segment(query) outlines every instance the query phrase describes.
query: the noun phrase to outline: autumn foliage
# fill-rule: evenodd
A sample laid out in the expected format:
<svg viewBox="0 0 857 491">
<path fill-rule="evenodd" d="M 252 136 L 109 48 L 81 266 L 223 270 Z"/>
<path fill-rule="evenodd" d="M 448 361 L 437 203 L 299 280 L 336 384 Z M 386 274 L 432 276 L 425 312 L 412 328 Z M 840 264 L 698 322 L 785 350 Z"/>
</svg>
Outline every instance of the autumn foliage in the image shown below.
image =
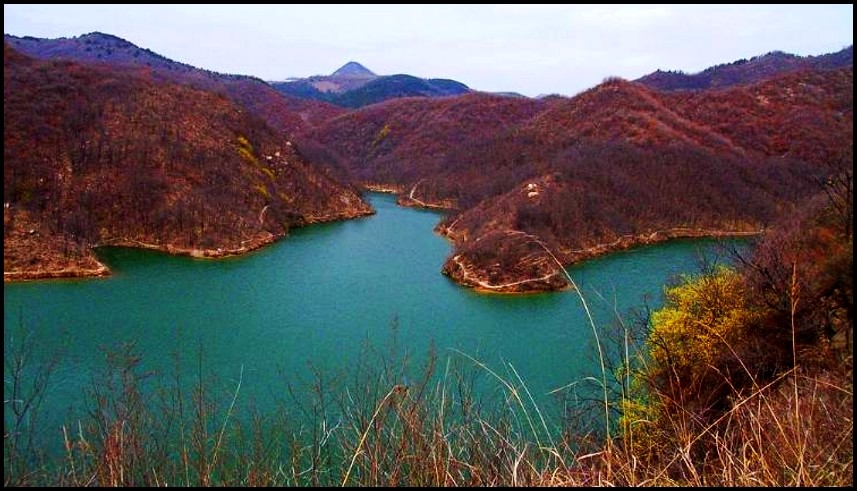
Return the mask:
<svg viewBox="0 0 857 491">
<path fill-rule="evenodd" d="M 658 70 L 635 81 L 651 88 L 664 91 L 692 90 L 725 88 L 736 85 L 756 83 L 779 75 L 811 69 L 820 70 L 839 68 L 853 65 L 853 46 L 849 46 L 841 51 L 817 56 L 809 56 L 803 57 L 776 51 L 763 55 L 714 66 L 697 73 L 689 74 L 683 72 Z"/>
<path fill-rule="evenodd" d="M 222 94 L 262 119 L 271 126 L 290 135 L 344 112 L 336 106 L 319 101 L 303 99 L 282 94 L 261 80 L 250 76 L 219 73 L 172 60 L 113 35 L 95 32 L 71 38 L 46 39 L 5 35 L 4 39 L 16 51 L 37 59 L 75 61 L 90 65 L 94 64 L 113 70 L 137 69 L 156 80 L 184 85 L 197 89 Z"/>
<path fill-rule="evenodd" d="M 507 259 L 527 257 L 523 251 L 514 251 L 514 241 L 497 248 L 497 234 L 527 232 L 550 246 L 562 262 L 572 262 L 604 252 L 673 237 L 744 233 L 762 230 L 819 191 L 818 182 L 831 174 L 826 163 L 839 157 L 850 140 L 853 129 L 853 69 L 798 71 L 746 86 L 717 91 L 660 93 L 639 84 L 613 79 L 569 99 L 522 100 L 475 94 L 444 100 L 393 100 L 333 119 L 302 137 L 307 145 L 324 149 L 324 160 L 344 175 L 366 182 L 386 182 L 398 185 L 424 202 L 457 204 L 455 211 L 440 227 L 476 269 L 486 273 L 492 265 L 478 259 L 494 257 L 498 249 L 510 252 Z M 532 278 L 546 271 L 542 268 L 528 272 Z M 476 241 L 491 234 L 492 240 Z"/>
<path fill-rule="evenodd" d="M 4 271 L 53 270 L 92 262 L 90 247 L 97 244 L 148 244 L 160 248 L 181 250 L 242 250 L 284 235 L 291 226 L 369 213 L 369 209 L 354 192 L 307 163 L 285 136 L 223 95 L 155 79 L 146 70 L 119 70 L 60 61 L 42 62 L 22 56 L 6 45 L 4 51 L 4 194 Z"/>
<path fill-rule="evenodd" d="M 683 278 L 677 285 L 666 288 L 666 304 L 651 315 L 642 356 L 627 363 L 635 368 L 634 381 L 621 404 L 624 441 L 639 458 L 660 463 L 666 449 L 683 447 L 695 460 L 721 450 L 721 445 L 732 445 L 730 433 L 752 430 L 780 447 L 780 451 L 764 456 L 767 465 L 782 466 L 781 472 L 794 472 L 805 459 L 846 460 L 850 454 L 836 442 L 853 432 L 853 420 L 841 412 L 842 395 L 849 396 L 853 349 L 853 237 L 835 212 L 837 200 L 854 194 L 852 189 L 842 188 L 843 195 L 831 194 L 815 199 L 797 216 L 782 219 L 774 232 L 764 237 L 751 253 L 735 251 L 736 268 L 710 267 L 700 275 Z M 816 384 L 822 379 L 830 390 L 815 387 L 813 395 L 801 405 L 800 395 L 807 383 Z M 829 431 L 837 435 L 829 440 L 819 437 Z M 829 472 L 812 473 L 821 478 L 830 477 Z M 749 408 L 740 407 L 752 400 Z M 814 433 L 812 440 L 803 435 Z"/>
</svg>

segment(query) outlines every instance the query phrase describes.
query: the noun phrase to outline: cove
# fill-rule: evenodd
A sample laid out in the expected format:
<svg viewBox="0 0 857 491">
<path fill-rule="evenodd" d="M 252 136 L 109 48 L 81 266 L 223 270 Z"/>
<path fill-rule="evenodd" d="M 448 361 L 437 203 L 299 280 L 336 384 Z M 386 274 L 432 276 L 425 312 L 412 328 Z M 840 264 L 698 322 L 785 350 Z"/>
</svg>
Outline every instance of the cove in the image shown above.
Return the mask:
<svg viewBox="0 0 857 491">
<path fill-rule="evenodd" d="M 253 402 L 263 412 L 287 390 L 287 384 L 312 379 L 314 371 L 348 370 L 366 343 L 383 349 L 394 340 L 400 351 L 423 357 L 433 345 L 441 361 L 465 354 L 506 375 L 505 364 L 513 365 L 539 403 L 548 403 L 550 391 L 589 376 L 600 376 L 592 328 L 575 291 L 523 296 L 481 295 L 455 284 L 439 272 L 452 247 L 432 230 L 442 216 L 435 212 L 398 207 L 392 195 L 368 194 L 377 216 L 293 230 L 289 238 L 245 256 L 215 261 L 178 257 L 150 251 L 117 248 L 100 250 L 99 255 L 115 273 L 106 279 L 56 280 L 4 285 L 4 358 L 25 335 L 33 342 L 35 359 L 44 361 L 60 353 L 41 412 L 60 445 L 59 422 L 75 419 L 85 389 L 105 365 L 105 349 L 133 341 L 146 371 L 166 377 L 178 368 L 187 379 L 196 375 L 198 353 L 202 352 L 204 374 L 233 387 L 243 370 L 240 400 Z M 596 326 L 606 327 L 633 308 L 660 306 L 664 284 L 679 274 L 697 272 L 700 255 L 713 253 L 719 244 L 712 240 L 680 240 L 613 254 L 568 269 L 590 306 Z M 483 386 L 499 391 L 499 384 L 489 380 Z"/>
</svg>

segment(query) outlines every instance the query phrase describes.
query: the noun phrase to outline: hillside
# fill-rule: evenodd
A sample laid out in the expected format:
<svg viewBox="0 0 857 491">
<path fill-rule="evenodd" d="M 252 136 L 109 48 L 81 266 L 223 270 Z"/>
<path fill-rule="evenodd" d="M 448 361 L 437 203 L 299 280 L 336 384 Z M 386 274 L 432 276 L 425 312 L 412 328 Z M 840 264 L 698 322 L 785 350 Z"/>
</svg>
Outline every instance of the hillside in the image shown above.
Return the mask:
<svg viewBox="0 0 857 491">
<path fill-rule="evenodd" d="M 272 86 L 281 92 L 291 96 L 322 101 L 348 108 L 357 108 L 391 99 L 410 97 L 426 97 L 430 98 L 464 94 L 470 91 L 467 86 L 457 81 L 444 79 L 424 79 L 404 74 L 385 76 L 379 76 L 358 63 L 351 61 L 328 76 L 321 75 L 282 82 L 271 82 Z"/>
<path fill-rule="evenodd" d="M 803 57 L 776 51 L 752 58 L 714 66 L 694 74 L 688 74 L 678 71 L 665 71 L 659 70 L 635 80 L 651 88 L 664 91 L 687 90 L 721 88 L 763 81 L 772 77 L 802 70 L 812 69 L 817 70 L 842 68 L 853 65 L 853 45 L 838 52 L 816 56 Z"/>
<path fill-rule="evenodd" d="M 845 68 L 834 70 L 813 70 L 796 72 L 746 87 L 720 91 L 675 93 L 667 99 L 672 108 L 679 114 L 711 129 L 745 151 L 786 158 L 794 158 L 821 165 L 836 161 L 846 145 L 853 141 L 853 68 Z"/>
<path fill-rule="evenodd" d="M 456 81 L 443 79 L 422 79 L 408 75 L 401 74 L 377 78 L 360 87 L 338 95 L 331 100 L 331 102 L 344 107 L 357 108 L 391 99 L 410 97 L 442 97 L 463 94 L 470 90 L 467 86 Z"/>
<path fill-rule="evenodd" d="M 66 61 L 37 61 L 20 54 L 5 43 L 4 47 L 4 278 L 19 278 L 103 274 L 105 270 L 92 254 L 91 246 L 110 244 L 140 246 L 200 256 L 219 256 L 246 252 L 285 235 L 290 227 L 369 214 L 371 210 L 356 194 L 310 164 L 279 132 L 224 95 L 166 81 L 147 70 L 116 70 L 106 66 L 88 66 Z"/>
<path fill-rule="evenodd" d="M 510 99 L 475 94 L 442 101 L 391 101 L 336 118 L 311 132 L 309 138 L 327 147 L 328 156 L 361 181 L 401 189 L 403 203 L 443 205 L 457 210 L 437 228 L 454 242 L 455 250 L 443 270 L 458 281 L 487 291 L 529 291 L 562 288 L 565 282 L 543 244 L 565 264 L 617 249 L 679 237 L 756 233 L 781 214 L 820 190 L 815 183 L 853 140 L 853 70 L 847 69 L 791 73 L 759 84 L 714 92 L 662 94 L 635 83 L 613 79 L 570 99 L 553 97 L 545 101 Z"/>
<path fill-rule="evenodd" d="M 344 113 L 342 109 L 322 102 L 283 95 L 258 78 L 240 75 L 221 74 L 171 60 L 150 50 L 142 48 L 116 36 L 96 32 L 71 38 L 46 39 L 5 35 L 4 39 L 15 49 L 26 55 L 43 60 L 60 59 L 122 67 L 136 67 L 150 71 L 155 78 L 189 85 L 196 88 L 223 93 L 239 104 L 266 120 L 268 124 L 291 135 L 312 125 L 318 124 L 329 118 Z"/>
<path fill-rule="evenodd" d="M 533 117 L 549 107 L 549 103 L 531 99 L 520 99 L 476 93 L 442 99 L 412 98 L 391 100 L 338 117 L 302 138 L 304 146 L 311 143 L 325 149 L 327 161 L 337 166 L 354 180 L 366 183 L 396 183 L 414 191 L 413 196 L 424 202 L 450 200 L 464 206 L 475 204 L 468 200 L 474 194 L 491 194 L 505 188 L 506 173 L 516 173 L 514 168 L 505 167 L 490 158 L 489 152 L 501 145 L 511 128 Z M 527 176 L 521 175 L 510 180 L 515 181 Z M 528 146 L 528 150 L 537 151 L 536 146 Z"/>
<path fill-rule="evenodd" d="M 718 90 L 656 91 L 644 84 L 613 79 L 571 98 L 526 99 L 474 93 L 456 81 L 418 78 L 405 75 L 380 76 L 352 61 L 332 74 L 289 82 L 291 88 L 319 94 L 343 106 L 369 106 L 350 113 L 326 103 L 282 95 L 258 79 L 213 73 L 175 62 L 113 36 L 96 33 L 76 38 L 51 40 L 7 37 L 9 41 L 45 59 L 72 58 L 87 61 L 89 69 L 76 64 L 44 63 L 53 79 L 24 82 L 26 76 L 35 77 L 35 62 L 6 50 L 21 85 L 8 87 L 6 157 L 20 159 L 5 173 L 7 200 L 39 212 L 20 223 L 44 218 L 46 203 L 55 197 L 109 196 L 89 183 L 77 190 L 59 176 L 94 167 L 105 174 L 94 182 L 113 182 L 108 166 L 131 155 L 156 162 L 216 161 L 223 163 L 239 155 L 273 180 L 278 174 L 261 159 L 289 161 L 291 192 L 315 182 L 316 170 L 304 161 L 322 164 L 333 196 L 340 192 L 334 181 L 363 183 L 366 187 L 397 190 L 402 205 L 448 208 L 454 212 L 437 228 L 454 242 L 455 252 L 442 269 L 457 281 L 490 291 L 552 290 L 566 286 L 555 263 L 570 263 L 613 250 L 678 237 L 756 233 L 819 190 L 817 183 L 830 173 L 853 140 L 853 68 L 834 68 L 851 62 L 851 50 L 808 59 L 775 53 L 702 72 L 718 74 Z M 289 226 L 315 220 L 311 216 L 334 216 L 332 198 L 322 186 L 290 201 L 282 230 L 268 230 L 276 237 Z M 195 220 L 219 207 L 240 209 L 238 202 L 260 204 L 239 191 L 248 183 L 215 167 L 198 174 L 197 181 L 243 184 L 218 191 L 225 201 L 194 213 Z M 71 212 L 72 234 L 78 243 L 104 242 L 113 220 L 86 212 L 86 220 Z M 115 190 L 112 183 L 107 191 L 146 189 L 129 177 L 150 179 L 158 189 L 179 182 L 164 163 L 138 175 L 125 172 Z M 175 219 L 160 206 L 190 206 L 171 195 L 166 201 L 132 205 L 136 213 L 159 212 L 159 221 L 146 226 L 176 231 Z M 262 197 L 280 196 L 280 189 L 266 188 L 259 175 L 252 185 Z M 26 96 L 47 105 L 38 115 L 26 114 Z M 29 136 L 15 126 L 48 129 L 35 132 L 40 144 L 28 149 Z M 233 121 L 212 120 L 209 111 L 238 111 Z M 199 250 L 200 232 L 175 247 Z M 277 209 L 276 201 L 260 205 L 259 222 Z M 198 137 L 202 128 L 216 136 L 180 145 L 175 142 Z M 283 132 L 294 137 L 294 147 L 275 142 Z M 126 88 L 158 95 L 128 98 Z M 56 95 L 70 92 L 84 95 L 59 102 Z M 54 228 L 65 235 L 57 209 Z M 123 132 L 138 130 L 137 143 Z M 301 208 L 306 197 L 314 197 L 310 208 Z M 124 122 L 118 130 L 105 117 Z M 160 111 L 166 115 L 161 122 L 153 120 Z M 30 93 L 42 86 L 49 94 Z M 123 144 L 115 148 L 117 130 Z M 315 215 L 313 206 L 329 210 Z M 120 226 L 120 236 L 133 234 Z"/>
</svg>

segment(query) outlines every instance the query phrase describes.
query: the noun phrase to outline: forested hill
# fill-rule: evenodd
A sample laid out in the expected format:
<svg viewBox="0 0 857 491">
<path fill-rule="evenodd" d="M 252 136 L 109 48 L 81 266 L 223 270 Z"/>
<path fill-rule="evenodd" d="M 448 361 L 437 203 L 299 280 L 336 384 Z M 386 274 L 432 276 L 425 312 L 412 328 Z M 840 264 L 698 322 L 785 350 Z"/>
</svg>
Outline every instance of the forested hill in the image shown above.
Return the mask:
<svg viewBox="0 0 857 491">
<path fill-rule="evenodd" d="M 314 130 L 307 137 L 346 173 L 366 182 L 385 182 L 403 190 L 404 201 L 417 205 L 438 204 L 457 210 L 439 228 L 455 242 L 456 250 L 444 269 L 458 280 L 476 286 L 512 284 L 511 291 L 551 289 L 563 286 L 555 264 L 537 241 L 547 245 L 565 263 L 616 249 L 677 236 L 753 233 L 820 190 L 817 180 L 840 164 L 853 142 L 853 69 L 797 71 L 755 84 L 718 91 L 662 93 L 637 83 L 612 79 L 573 98 L 552 98 L 542 101 L 503 98 L 476 94 L 445 100 L 395 100 L 341 116 Z"/>
<path fill-rule="evenodd" d="M 468 86 L 455 80 L 441 79 L 425 79 L 405 74 L 379 76 L 357 62 L 349 62 L 330 75 L 320 75 L 281 82 L 271 82 L 272 86 L 284 94 L 297 97 L 327 102 L 343 107 L 358 108 L 392 99 L 407 97 L 427 97 L 432 98 L 459 95 L 471 92 Z"/>
<path fill-rule="evenodd" d="M 743 84 L 748 84 L 762 81 L 772 77 L 802 70 L 812 69 L 817 70 L 834 69 L 853 66 L 853 45 L 836 52 L 824 55 L 803 57 L 778 51 L 751 58 L 713 66 L 695 74 L 689 74 L 679 71 L 666 71 L 658 70 L 635 80 L 651 88 L 665 91 L 722 88 Z"/>
<path fill-rule="evenodd" d="M 290 227 L 315 222 L 355 217 L 372 212 L 358 195 L 306 161 L 287 137 L 223 94 L 167 81 L 145 69 L 118 69 L 108 66 L 88 66 L 66 61 L 38 61 L 25 56 L 4 43 L 4 272 L 6 278 L 40 276 L 94 274 L 100 270 L 90 247 L 101 244 L 135 245 L 198 255 L 223 255 L 250 250 L 285 234 Z"/>
<path fill-rule="evenodd" d="M 26 246 L 11 255 L 18 269 L 36 247 L 39 227 L 49 226 L 49 245 L 64 255 L 88 256 L 88 244 L 120 239 L 169 244 L 182 249 L 240 249 L 242 241 L 280 235 L 291 225 L 366 213 L 367 207 L 337 181 L 397 188 L 401 203 L 454 210 L 438 229 L 454 241 L 455 251 L 443 269 L 456 280 L 491 291 L 551 290 L 565 286 L 555 261 L 568 263 L 620 248 L 681 236 L 755 233 L 820 190 L 818 184 L 847 164 L 853 142 L 853 73 L 850 50 L 789 64 L 790 56 L 771 55 L 729 66 L 754 75 L 735 86 L 713 90 L 665 91 L 614 78 L 571 98 L 526 99 L 476 93 L 445 97 L 399 97 L 349 112 L 325 103 L 282 95 L 259 79 L 213 73 L 169 60 L 114 36 L 96 33 L 52 40 L 6 36 L 8 41 L 40 58 L 86 61 L 35 61 L 5 46 L 4 87 L 5 156 L 4 183 L 7 228 Z M 354 105 L 382 100 L 388 82 L 403 89 L 396 97 L 423 83 L 452 95 L 460 88 L 450 81 L 378 76 L 353 61 L 319 83 L 340 95 L 357 94 Z"/>
<path fill-rule="evenodd" d="M 115 67 L 135 67 L 149 70 L 155 78 L 188 85 L 192 87 L 222 93 L 262 118 L 270 125 L 291 135 L 301 130 L 344 112 L 342 108 L 323 102 L 288 96 L 277 91 L 261 80 L 254 77 L 219 73 L 199 68 L 167 58 L 148 49 L 137 46 L 119 37 L 99 32 L 94 32 L 76 37 L 51 39 L 5 35 L 4 39 L 14 48 L 22 53 L 38 59 L 49 60 L 56 59 L 77 61 L 88 64 L 100 64 Z"/>
</svg>

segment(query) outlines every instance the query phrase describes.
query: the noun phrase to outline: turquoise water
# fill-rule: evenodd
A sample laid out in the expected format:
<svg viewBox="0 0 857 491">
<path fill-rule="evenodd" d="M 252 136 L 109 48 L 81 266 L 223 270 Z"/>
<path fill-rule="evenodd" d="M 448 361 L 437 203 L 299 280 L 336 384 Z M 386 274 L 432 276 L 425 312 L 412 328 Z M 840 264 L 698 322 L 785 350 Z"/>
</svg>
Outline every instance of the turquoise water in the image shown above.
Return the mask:
<svg viewBox="0 0 857 491">
<path fill-rule="evenodd" d="M 63 280 L 4 285 L 4 353 L 8 361 L 10 346 L 28 334 L 34 343 L 36 360 L 62 353 L 42 409 L 51 423 L 73 416 L 83 390 L 105 366 L 105 349 L 134 341 L 145 371 L 168 376 L 178 365 L 184 374 L 196 374 L 198 353 L 203 350 L 203 372 L 233 386 L 244 368 L 240 399 L 254 401 L 261 410 L 285 391 L 286 384 L 313 378 L 311 367 L 324 371 L 346 370 L 358 355 L 364 342 L 382 348 L 390 343 L 395 330 L 396 346 L 420 358 L 434 345 L 442 362 L 463 352 L 506 375 L 505 363 L 513 365 L 538 401 L 547 401 L 549 391 L 599 372 L 592 330 L 577 295 L 572 291 L 526 296 L 485 296 L 460 287 L 440 274 L 440 267 L 451 250 L 449 242 L 431 231 L 441 217 L 438 213 L 397 207 L 392 196 L 371 193 L 368 198 L 379 213 L 369 218 L 302 228 L 278 243 L 243 257 L 216 261 L 201 260 L 130 249 L 106 249 L 99 253 L 115 274 L 107 279 Z M 588 300 L 597 326 L 606 326 L 633 307 L 660 305 L 664 283 L 679 273 L 696 271 L 699 253 L 716 249 L 716 241 L 679 241 L 615 254 L 569 269 Z"/>
</svg>

